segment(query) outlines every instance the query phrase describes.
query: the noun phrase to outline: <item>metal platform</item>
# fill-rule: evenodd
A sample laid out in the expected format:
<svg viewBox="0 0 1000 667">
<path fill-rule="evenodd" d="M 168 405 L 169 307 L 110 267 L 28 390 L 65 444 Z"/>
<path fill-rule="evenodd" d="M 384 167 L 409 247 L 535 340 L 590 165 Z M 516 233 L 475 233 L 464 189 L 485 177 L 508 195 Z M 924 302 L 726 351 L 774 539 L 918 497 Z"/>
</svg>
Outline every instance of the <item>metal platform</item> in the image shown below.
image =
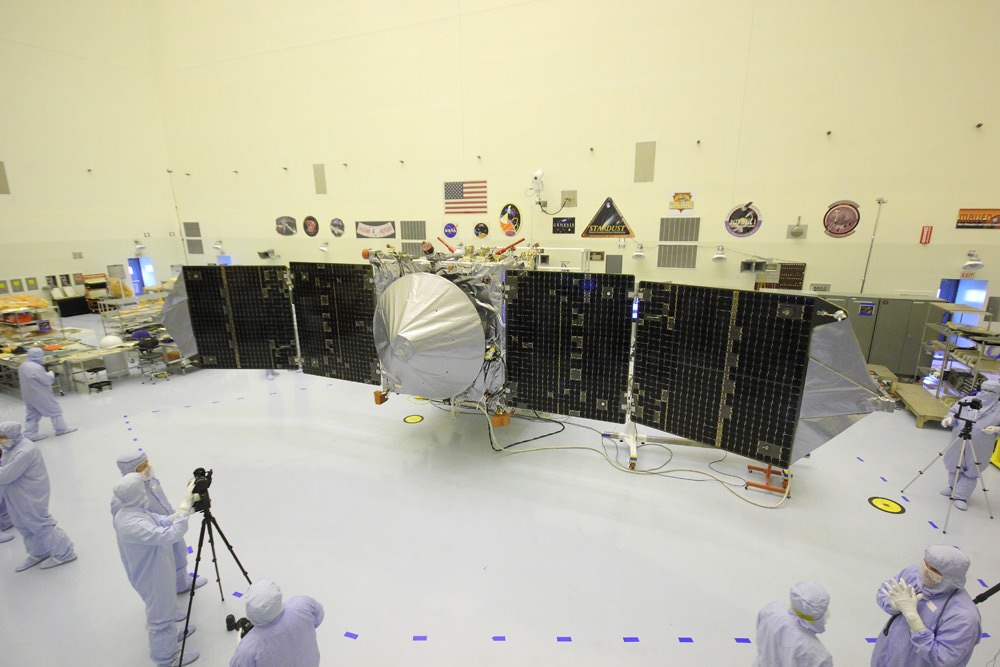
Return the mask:
<svg viewBox="0 0 1000 667">
<path fill-rule="evenodd" d="M 940 422 L 947 414 L 950 408 L 950 404 L 936 398 L 921 385 L 897 383 L 895 389 L 896 394 L 908 409 L 915 415 L 917 427 L 922 428 L 928 420 Z"/>
</svg>

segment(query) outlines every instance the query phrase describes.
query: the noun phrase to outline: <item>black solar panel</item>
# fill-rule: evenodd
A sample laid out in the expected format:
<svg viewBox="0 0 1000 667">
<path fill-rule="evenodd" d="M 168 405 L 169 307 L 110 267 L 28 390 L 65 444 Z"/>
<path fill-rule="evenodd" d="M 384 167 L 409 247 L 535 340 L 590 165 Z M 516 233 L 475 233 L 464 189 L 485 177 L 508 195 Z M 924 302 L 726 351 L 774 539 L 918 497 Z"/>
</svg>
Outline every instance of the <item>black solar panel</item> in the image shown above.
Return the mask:
<svg viewBox="0 0 1000 667">
<path fill-rule="evenodd" d="M 363 383 L 380 384 L 378 358 L 374 343 L 372 328 L 375 301 L 373 272 L 371 265 L 311 263 L 292 262 L 290 266 L 293 283 L 293 292 L 303 369 L 305 373 Z"/>
<path fill-rule="evenodd" d="M 617 423 L 625 423 L 631 324 L 631 307 L 634 276 L 624 275 L 525 271 L 507 274 L 507 348 L 506 353 L 509 403 L 514 406 Z"/>
<path fill-rule="evenodd" d="M 805 383 L 815 299 L 810 297 L 648 282 L 641 282 L 633 383 L 636 422 L 689 439 L 783 467 L 788 467 Z"/>
<path fill-rule="evenodd" d="M 206 368 L 290 369 L 295 367 L 296 347 L 285 267 L 257 266 L 185 266 L 183 270 L 193 333 L 197 342 L 201 365 Z"/>
</svg>

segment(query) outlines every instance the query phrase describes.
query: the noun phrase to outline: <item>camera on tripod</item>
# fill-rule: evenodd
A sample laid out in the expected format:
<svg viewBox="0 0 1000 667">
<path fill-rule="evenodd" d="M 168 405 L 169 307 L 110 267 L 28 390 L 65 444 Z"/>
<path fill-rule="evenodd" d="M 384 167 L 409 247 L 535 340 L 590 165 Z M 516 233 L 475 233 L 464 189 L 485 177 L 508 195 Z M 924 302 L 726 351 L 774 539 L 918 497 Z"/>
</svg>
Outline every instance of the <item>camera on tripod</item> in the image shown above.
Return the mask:
<svg viewBox="0 0 1000 667">
<path fill-rule="evenodd" d="M 194 482 L 193 480 L 192 494 L 198 494 L 199 498 L 192 506 L 193 510 L 199 512 L 203 512 L 211 507 L 211 502 L 208 490 L 212 483 L 213 470 L 209 469 L 207 472 L 204 468 L 198 467 L 193 472 Z"/>
<path fill-rule="evenodd" d="M 978 410 L 982 408 L 982 402 L 980 399 L 973 397 L 968 397 L 960 399 L 959 404 L 962 406 L 968 407 L 974 410 Z"/>
</svg>

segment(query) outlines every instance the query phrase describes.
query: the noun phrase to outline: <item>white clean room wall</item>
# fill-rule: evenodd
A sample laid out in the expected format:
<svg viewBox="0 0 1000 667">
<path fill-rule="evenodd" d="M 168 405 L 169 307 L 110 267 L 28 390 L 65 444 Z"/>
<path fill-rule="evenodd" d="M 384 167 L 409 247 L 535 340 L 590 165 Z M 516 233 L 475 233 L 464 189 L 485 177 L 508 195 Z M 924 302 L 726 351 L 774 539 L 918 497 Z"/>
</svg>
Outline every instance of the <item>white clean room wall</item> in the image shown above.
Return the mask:
<svg viewBox="0 0 1000 667">
<path fill-rule="evenodd" d="M 45 19 L 44 3 L 6 3 L 0 27 L 4 80 L 33 114 L 0 109 L 0 159 L 6 163 L 13 194 L 0 197 L 0 223 L 18 229 L 19 253 L 0 252 L 3 265 L 27 256 L 45 274 L 52 228 L 71 238 L 86 229 L 98 247 L 130 246 L 137 233 L 152 230 L 151 253 L 160 265 L 179 261 L 178 221 L 200 221 L 207 246 L 219 238 L 237 263 L 257 262 L 256 251 L 275 247 L 283 261 L 360 261 L 360 249 L 376 243 L 353 237 L 354 221 L 423 219 L 432 238 L 449 219 L 460 224 L 459 240 L 474 244 L 473 223 L 491 223 L 490 245 L 506 244 L 495 223 L 505 202 L 520 205 L 529 241 L 619 252 L 616 242 L 552 235 L 550 220 L 525 193 L 535 168 L 545 169 L 545 198 L 554 211 L 562 190 L 577 190 L 578 207 L 563 210 L 582 228 L 610 195 L 637 235 L 625 248 L 625 271 L 650 279 L 739 287 L 752 285 L 736 262 L 710 263 L 716 245 L 724 244 L 733 261 L 752 255 L 808 263 L 806 282 L 830 283 L 835 291 L 934 291 L 941 277 L 957 277 L 967 249 L 977 248 L 988 265 L 976 277 L 998 280 L 997 230 L 957 230 L 954 223 L 959 207 L 997 207 L 1000 43 L 991 35 L 1000 21 L 1000 4 L 986 0 L 959 3 L 743 0 L 713 2 L 449 0 L 356 3 L 298 0 L 277 4 L 228 1 L 137 4 L 104 0 L 69 4 L 67 19 Z M 692 191 L 702 223 L 698 269 L 656 269 L 658 226 L 674 191 Z M 490 214 L 482 216 L 444 216 L 442 182 L 483 178 L 489 181 Z M 828 205 L 841 198 L 859 202 L 863 218 L 856 234 L 843 240 L 824 235 L 821 222 Z M 752 200 L 762 210 L 764 226 L 748 239 L 728 235 L 721 221 L 733 206 Z M 278 215 L 319 218 L 320 236 L 278 237 L 273 222 Z M 656 141 L 655 179 L 648 183 L 633 183 L 635 143 Z M 329 194 L 314 194 L 314 163 L 325 164 Z M 810 230 L 805 240 L 786 240 L 785 229 L 800 217 Z M 334 216 L 345 220 L 349 233 L 334 239 L 327 225 Z M 922 225 L 935 226 L 931 245 L 917 244 Z M 47 105 L 69 91 L 76 102 L 70 107 Z M 631 260 L 636 241 L 646 245 L 647 259 Z M 21 218 L 46 219 L 46 228 L 18 225 Z M 191 263 L 213 261 L 209 255 L 187 257 Z M 53 180 L 52 164 L 66 173 Z M 329 240 L 329 256 L 316 248 Z"/>
<path fill-rule="evenodd" d="M 44 286 L 43 275 L 104 272 L 108 264 L 122 264 L 133 252 L 133 240 L 140 238 L 163 263 L 162 272 L 182 257 L 167 175 L 164 136 L 142 12 L 138 4 L 130 2 L 0 2 L 0 151 L 11 193 L 0 197 L 0 227 L 4 233 L 0 254 L 0 278 L 37 277 Z"/>
</svg>

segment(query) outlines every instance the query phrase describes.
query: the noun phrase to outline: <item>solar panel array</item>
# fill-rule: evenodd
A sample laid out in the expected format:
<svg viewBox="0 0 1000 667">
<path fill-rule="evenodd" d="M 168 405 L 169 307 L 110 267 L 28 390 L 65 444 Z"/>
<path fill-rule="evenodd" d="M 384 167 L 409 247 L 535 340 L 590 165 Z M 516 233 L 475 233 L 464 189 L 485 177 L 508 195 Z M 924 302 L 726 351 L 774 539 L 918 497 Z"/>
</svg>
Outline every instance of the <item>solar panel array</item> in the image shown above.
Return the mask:
<svg viewBox="0 0 1000 667">
<path fill-rule="evenodd" d="M 617 423 L 625 423 L 634 276 L 628 275 L 525 271 L 507 274 L 507 346 L 506 353 L 509 403 L 514 406 Z"/>
<path fill-rule="evenodd" d="M 789 466 L 806 378 L 817 299 L 812 297 L 650 282 L 639 283 L 637 311 L 633 314 L 634 276 L 628 275 L 517 270 L 506 275 L 506 398 L 509 406 L 617 423 L 626 422 L 633 315 L 636 325 L 631 385 L 635 423 L 782 467 Z M 382 382 L 372 329 L 376 285 L 369 265 L 291 263 L 291 282 L 286 266 L 183 267 L 192 324 L 204 368 L 295 368 L 296 344 L 291 307 L 294 299 L 302 367 L 305 373 L 376 385 Z"/>
<path fill-rule="evenodd" d="M 368 384 L 380 384 L 379 362 L 373 338 L 374 292 L 374 278 L 370 265 L 291 262 L 290 266 L 292 275 L 293 292 L 303 369 L 304 373 Z"/>
<path fill-rule="evenodd" d="M 645 282 L 639 284 L 640 301 L 637 326 L 633 383 L 634 422 L 782 467 L 789 466 L 806 376 L 815 302 L 812 297 Z"/>
<path fill-rule="evenodd" d="M 183 271 L 193 332 L 197 343 L 201 365 L 206 368 L 233 369 L 289 369 L 295 367 L 296 349 L 290 298 L 286 278 L 288 268 L 281 266 L 184 266 Z"/>
</svg>

